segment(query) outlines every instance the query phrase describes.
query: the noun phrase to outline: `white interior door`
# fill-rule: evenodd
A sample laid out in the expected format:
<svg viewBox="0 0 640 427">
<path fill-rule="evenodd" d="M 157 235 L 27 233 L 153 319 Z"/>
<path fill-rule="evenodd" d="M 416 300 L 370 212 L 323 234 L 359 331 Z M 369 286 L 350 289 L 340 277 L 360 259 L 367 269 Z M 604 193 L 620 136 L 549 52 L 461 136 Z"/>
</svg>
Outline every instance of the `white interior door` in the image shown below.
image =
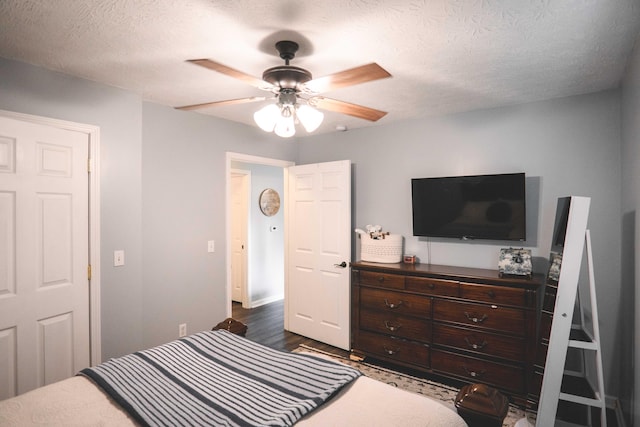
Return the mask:
<svg viewBox="0 0 640 427">
<path fill-rule="evenodd" d="M 86 134 L 0 116 L 0 399 L 7 398 L 71 376 L 90 364 L 88 249 L 89 240 L 88 155 L 89 142 Z"/>
<path fill-rule="evenodd" d="M 349 266 L 351 250 L 351 165 L 349 160 L 288 167 L 286 204 L 287 210 L 285 239 L 287 244 L 285 296 L 285 328 L 290 331 L 344 349 L 350 349 L 350 272 Z"/>
<path fill-rule="evenodd" d="M 247 246 L 248 224 L 248 198 L 250 175 L 249 171 L 233 170 L 231 175 L 231 259 L 232 301 L 241 302 L 245 308 L 248 308 L 247 269 Z"/>
</svg>

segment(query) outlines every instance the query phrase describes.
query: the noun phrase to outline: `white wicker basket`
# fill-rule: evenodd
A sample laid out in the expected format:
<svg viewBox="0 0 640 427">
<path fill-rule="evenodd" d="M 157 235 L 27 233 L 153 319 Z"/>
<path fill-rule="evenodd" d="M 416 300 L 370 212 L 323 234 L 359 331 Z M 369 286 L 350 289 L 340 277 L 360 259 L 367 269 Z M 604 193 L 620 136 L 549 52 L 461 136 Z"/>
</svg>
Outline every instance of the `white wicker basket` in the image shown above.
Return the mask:
<svg viewBox="0 0 640 427">
<path fill-rule="evenodd" d="M 386 235 L 384 239 L 372 239 L 369 234 L 361 234 L 361 255 L 360 257 L 362 261 L 385 263 L 397 263 L 402 261 L 403 249 L 403 238 L 401 235 L 393 234 Z"/>
</svg>

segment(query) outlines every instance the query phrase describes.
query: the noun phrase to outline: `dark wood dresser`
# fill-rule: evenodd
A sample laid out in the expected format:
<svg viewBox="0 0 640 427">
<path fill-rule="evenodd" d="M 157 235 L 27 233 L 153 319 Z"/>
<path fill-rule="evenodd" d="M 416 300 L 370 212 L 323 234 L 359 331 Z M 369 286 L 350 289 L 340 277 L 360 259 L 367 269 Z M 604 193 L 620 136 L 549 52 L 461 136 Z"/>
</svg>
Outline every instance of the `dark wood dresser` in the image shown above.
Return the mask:
<svg viewBox="0 0 640 427">
<path fill-rule="evenodd" d="M 468 382 L 489 384 L 504 392 L 516 403 L 526 405 L 537 345 L 538 294 L 544 279 L 543 275 L 534 275 L 532 279 L 507 277 L 500 277 L 498 271 L 482 269 L 422 264 L 383 264 L 364 262 L 352 263 L 352 356 L 357 357 L 368 357 Z"/>
</svg>

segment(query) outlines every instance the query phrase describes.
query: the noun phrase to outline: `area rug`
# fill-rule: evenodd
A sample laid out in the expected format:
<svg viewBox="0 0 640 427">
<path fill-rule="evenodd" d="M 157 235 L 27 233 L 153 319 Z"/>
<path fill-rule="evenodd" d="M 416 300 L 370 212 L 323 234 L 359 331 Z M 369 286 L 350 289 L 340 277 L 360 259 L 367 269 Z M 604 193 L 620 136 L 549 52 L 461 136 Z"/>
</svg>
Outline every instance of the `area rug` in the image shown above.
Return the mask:
<svg viewBox="0 0 640 427">
<path fill-rule="evenodd" d="M 411 392 L 424 395 L 441 401 L 455 410 L 454 402 L 459 390 L 457 388 L 422 378 L 412 376 L 402 373 L 364 362 L 354 361 L 348 358 L 340 356 L 304 345 L 302 345 L 293 351 L 299 353 L 303 352 L 320 355 L 331 358 L 360 370 L 362 374 L 371 378 Z M 531 424 L 535 426 L 535 414 L 510 404 L 508 413 L 503 423 L 503 427 L 513 427 L 517 421 L 526 416 Z"/>
</svg>

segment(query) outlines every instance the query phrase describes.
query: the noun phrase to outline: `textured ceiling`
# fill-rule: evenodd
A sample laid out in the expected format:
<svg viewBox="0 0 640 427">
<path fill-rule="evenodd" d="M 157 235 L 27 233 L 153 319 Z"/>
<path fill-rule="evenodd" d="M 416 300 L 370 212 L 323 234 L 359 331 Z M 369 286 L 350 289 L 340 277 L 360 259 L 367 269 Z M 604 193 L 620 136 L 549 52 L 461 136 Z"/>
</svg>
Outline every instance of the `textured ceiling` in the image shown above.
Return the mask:
<svg viewBox="0 0 640 427">
<path fill-rule="evenodd" d="M 316 78 L 375 61 L 394 77 L 324 93 L 329 97 L 386 111 L 388 115 L 375 123 L 335 113 L 327 113 L 322 127 L 316 132 L 332 132 L 340 124 L 350 129 L 388 124 L 396 121 L 587 93 L 617 87 L 640 28 L 640 7 L 638 0 L 219 0 L 0 0 L 0 56 L 9 58 L 133 91 L 150 101 L 171 107 L 267 94 L 234 78 L 188 63 L 186 59 L 209 58 L 258 78 L 266 68 L 282 64 L 273 45 L 284 38 L 296 41 L 302 46 L 292 64 L 308 69 Z M 255 126 L 251 114 L 262 105 L 258 103 L 213 107 L 183 114 L 207 114 Z"/>
</svg>

